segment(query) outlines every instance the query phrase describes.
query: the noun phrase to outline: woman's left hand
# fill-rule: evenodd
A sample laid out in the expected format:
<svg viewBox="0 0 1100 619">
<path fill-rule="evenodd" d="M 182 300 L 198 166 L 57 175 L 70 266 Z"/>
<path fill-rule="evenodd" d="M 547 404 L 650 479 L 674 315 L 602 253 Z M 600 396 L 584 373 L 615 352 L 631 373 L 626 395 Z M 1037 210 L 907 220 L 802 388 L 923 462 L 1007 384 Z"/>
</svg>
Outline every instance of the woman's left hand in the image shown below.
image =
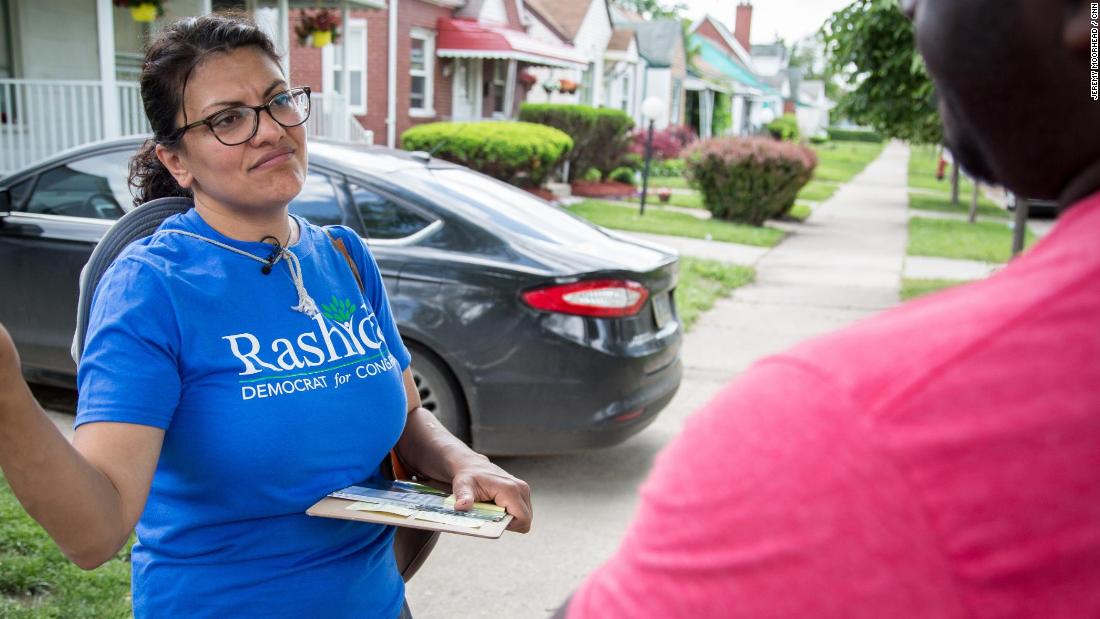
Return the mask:
<svg viewBox="0 0 1100 619">
<path fill-rule="evenodd" d="M 511 475 L 491 462 L 484 456 L 470 452 L 470 456 L 457 466 L 451 484 L 455 499 L 455 509 L 462 511 L 470 509 L 475 501 L 491 502 L 506 509 L 507 513 L 514 517 L 507 530 L 523 533 L 530 531 L 532 519 L 531 491 L 527 483 Z"/>
</svg>

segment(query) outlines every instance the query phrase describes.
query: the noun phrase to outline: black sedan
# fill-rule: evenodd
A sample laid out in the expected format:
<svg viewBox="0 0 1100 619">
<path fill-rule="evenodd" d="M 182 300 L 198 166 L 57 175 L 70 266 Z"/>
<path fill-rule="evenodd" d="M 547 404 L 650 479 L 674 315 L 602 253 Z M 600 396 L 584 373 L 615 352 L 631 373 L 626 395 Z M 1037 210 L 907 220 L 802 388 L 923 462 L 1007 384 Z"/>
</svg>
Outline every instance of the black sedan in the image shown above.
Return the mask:
<svg viewBox="0 0 1100 619">
<path fill-rule="evenodd" d="M 457 435 L 488 454 L 550 453 L 616 444 L 647 426 L 672 397 L 681 382 L 681 331 L 673 298 L 679 260 L 672 251 L 614 235 L 512 186 L 421 153 L 311 141 L 308 180 L 290 210 L 319 225 L 344 224 L 358 231 L 367 241 L 380 266 L 402 336 L 414 358 L 413 369 L 425 404 Z M 132 208 L 126 165 L 142 140 L 131 138 L 84 146 L 0 180 L 0 318 L 17 342 L 29 381 L 73 387 L 76 367 L 68 354 L 74 328 L 79 274 L 96 242 L 120 215 Z"/>
</svg>

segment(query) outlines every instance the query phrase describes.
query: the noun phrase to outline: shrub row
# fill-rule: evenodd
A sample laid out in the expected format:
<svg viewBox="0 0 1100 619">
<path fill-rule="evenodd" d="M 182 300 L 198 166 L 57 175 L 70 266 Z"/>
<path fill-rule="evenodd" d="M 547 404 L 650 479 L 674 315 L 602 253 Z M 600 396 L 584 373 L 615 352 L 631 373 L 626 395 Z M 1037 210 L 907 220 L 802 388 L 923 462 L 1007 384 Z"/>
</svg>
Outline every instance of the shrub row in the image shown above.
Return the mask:
<svg viewBox="0 0 1100 619">
<path fill-rule="evenodd" d="M 792 208 L 799 192 L 811 178 L 817 163 L 816 154 L 808 147 L 764 137 L 747 138 L 721 137 L 700 141 L 684 151 L 687 177 L 701 191 L 704 204 L 714 217 L 759 226 L 769 219 L 783 216 Z"/>
<path fill-rule="evenodd" d="M 619 110 L 569 104 L 539 104 L 523 103 L 520 108 L 520 120 L 549 126 L 560 130 L 572 138 L 573 148 L 566 157 L 570 164 L 571 180 L 579 178 L 592 167 L 600 171 L 602 178 L 606 179 L 609 173 L 623 163 L 623 156 L 627 153 L 633 121 L 630 116 Z"/>
<path fill-rule="evenodd" d="M 879 143 L 883 142 L 883 137 L 875 131 L 863 129 L 851 129 L 829 128 L 827 130 L 828 135 L 831 140 L 866 142 Z"/>
<path fill-rule="evenodd" d="M 435 122 L 414 127 L 401 134 L 401 145 L 405 150 L 434 152 L 434 156 L 469 167 L 493 177 L 513 184 L 539 186 L 573 146 L 573 140 L 562 131 L 540 124 L 522 122 L 500 121 L 496 122 Z"/>
</svg>

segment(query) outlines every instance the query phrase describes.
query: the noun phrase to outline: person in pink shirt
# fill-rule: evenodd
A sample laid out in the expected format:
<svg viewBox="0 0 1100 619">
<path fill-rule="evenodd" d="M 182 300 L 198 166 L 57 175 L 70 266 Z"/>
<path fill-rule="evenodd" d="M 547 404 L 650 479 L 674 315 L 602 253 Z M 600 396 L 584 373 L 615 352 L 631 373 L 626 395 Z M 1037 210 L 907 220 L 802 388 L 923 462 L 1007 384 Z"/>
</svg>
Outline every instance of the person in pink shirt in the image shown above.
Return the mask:
<svg viewBox="0 0 1100 619">
<path fill-rule="evenodd" d="M 1028 253 L 988 280 L 915 302 L 761 362 L 723 390 L 661 455 L 642 490 L 639 509 L 615 556 L 585 580 L 558 616 L 589 618 L 813 618 L 1100 617 L 1100 104 L 1090 98 L 1091 3 L 1075 0 L 902 0 L 902 9 L 915 21 L 918 43 L 939 91 L 942 116 L 950 148 L 968 172 L 1029 197 L 1059 199 L 1064 211 L 1054 230 Z"/>
</svg>

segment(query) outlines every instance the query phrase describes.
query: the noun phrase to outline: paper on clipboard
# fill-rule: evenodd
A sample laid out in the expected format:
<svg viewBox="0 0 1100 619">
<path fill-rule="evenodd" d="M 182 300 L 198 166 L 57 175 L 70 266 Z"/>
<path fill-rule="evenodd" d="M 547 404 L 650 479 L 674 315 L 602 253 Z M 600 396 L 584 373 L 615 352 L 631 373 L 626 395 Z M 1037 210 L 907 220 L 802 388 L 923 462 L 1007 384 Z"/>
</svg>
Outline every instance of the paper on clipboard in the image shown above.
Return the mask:
<svg viewBox="0 0 1100 619">
<path fill-rule="evenodd" d="M 477 503 L 470 511 L 455 511 L 453 496 L 434 488 L 413 482 L 372 479 L 332 493 L 308 509 L 308 515 L 416 528 L 498 539 L 512 519 L 503 509 L 493 504 Z"/>
</svg>

